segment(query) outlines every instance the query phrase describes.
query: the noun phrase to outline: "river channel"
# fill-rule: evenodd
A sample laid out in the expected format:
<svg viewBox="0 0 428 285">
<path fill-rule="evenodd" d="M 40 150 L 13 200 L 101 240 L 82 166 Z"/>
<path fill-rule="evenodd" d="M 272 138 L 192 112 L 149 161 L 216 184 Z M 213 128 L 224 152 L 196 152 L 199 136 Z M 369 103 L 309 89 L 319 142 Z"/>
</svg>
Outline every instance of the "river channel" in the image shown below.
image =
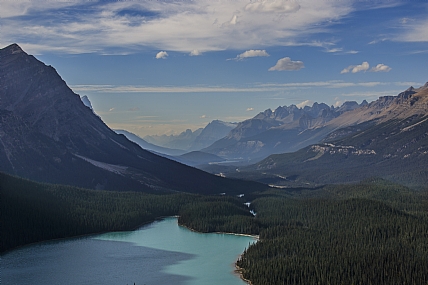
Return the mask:
<svg viewBox="0 0 428 285">
<path fill-rule="evenodd" d="M 0 283 L 4 285 L 53 285 L 57 284 L 66 285 L 95 285 L 99 284 L 108 285 L 164 285 L 170 284 L 179 285 L 211 285 L 215 284 L 230 285 L 241 285 L 245 284 L 234 271 L 234 264 L 239 256 L 255 239 L 251 237 L 226 234 L 203 234 L 191 231 L 177 224 L 177 218 L 166 218 L 144 226 L 135 231 L 123 232 L 115 232 L 92 236 L 40 243 L 24 247 L 7 253 L 1 256 L 1 275 Z"/>
</svg>

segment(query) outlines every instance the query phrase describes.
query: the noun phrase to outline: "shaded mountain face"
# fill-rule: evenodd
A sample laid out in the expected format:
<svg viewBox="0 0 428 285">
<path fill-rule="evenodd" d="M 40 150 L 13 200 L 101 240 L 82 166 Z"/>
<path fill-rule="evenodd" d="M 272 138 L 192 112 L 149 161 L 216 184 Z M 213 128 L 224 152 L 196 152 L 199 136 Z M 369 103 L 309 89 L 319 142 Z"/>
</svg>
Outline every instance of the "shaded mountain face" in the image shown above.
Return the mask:
<svg viewBox="0 0 428 285">
<path fill-rule="evenodd" d="M 353 102 L 346 102 L 339 108 L 330 107 L 323 103 L 319 104 L 315 103 L 311 106 L 307 106 L 300 108 L 294 105 L 288 106 L 281 106 L 273 111 L 269 109 L 257 115 L 253 118 L 242 122 L 225 137 L 202 150 L 228 159 L 234 159 L 253 160 L 263 158 L 271 154 L 295 151 L 312 143 L 318 142 L 333 129 L 326 127 L 330 121 L 336 118 L 342 114 L 360 107 L 359 103 Z"/>
<path fill-rule="evenodd" d="M 241 168 L 239 174 L 230 172 L 230 176 L 241 177 L 251 177 L 256 180 L 263 181 L 267 179 L 272 184 L 277 186 L 337 183 L 353 182 L 375 176 L 383 178 L 414 187 L 426 187 L 428 183 L 428 83 L 417 89 L 412 87 L 396 96 L 383 97 L 367 105 L 349 112 L 346 116 L 357 124 L 343 128 L 329 134 L 325 142 L 312 145 L 293 153 L 273 155 L 254 165 L 245 168 Z"/>
<path fill-rule="evenodd" d="M 182 191 L 202 193 L 239 192 L 247 188 L 258 188 L 258 184 L 223 179 L 158 156 L 141 148 L 122 135 L 117 134 L 106 126 L 92 110 L 83 104 L 79 96 L 70 89 L 53 68 L 44 64 L 26 53 L 18 46 L 14 44 L 0 50 L 0 171 L 38 181 L 73 185 L 82 187 L 100 189 L 147 191 Z"/>
</svg>

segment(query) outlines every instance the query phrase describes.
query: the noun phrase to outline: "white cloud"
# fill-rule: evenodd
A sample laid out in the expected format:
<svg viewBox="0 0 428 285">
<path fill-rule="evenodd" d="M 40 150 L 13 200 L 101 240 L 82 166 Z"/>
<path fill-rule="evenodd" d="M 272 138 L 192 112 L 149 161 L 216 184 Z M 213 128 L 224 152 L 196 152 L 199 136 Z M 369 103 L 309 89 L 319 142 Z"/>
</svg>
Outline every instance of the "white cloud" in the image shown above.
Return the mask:
<svg viewBox="0 0 428 285">
<path fill-rule="evenodd" d="M 326 52 L 330 53 L 334 53 L 343 51 L 343 49 L 341 48 L 330 48 L 332 49 L 327 49 Z"/>
<path fill-rule="evenodd" d="M 237 15 L 233 15 L 232 19 L 230 20 L 229 24 L 234 25 L 236 25 L 238 22 L 238 16 Z"/>
<path fill-rule="evenodd" d="M 343 103 L 343 101 L 339 100 L 337 99 L 339 98 L 336 98 L 334 99 L 338 101 L 335 101 L 334 106 L 335 107 L 340 107 Z"/>
<path fill-rule="evenodd" d="M 247 108 L 246 111 L 254 111 L 254 108 L 250 107 L 251 108 Z"/>
<path fill-rule="evenodd" d="M 140 50 L 138 48 L 147 48 L 190 53 L 194 50 L 207 52 L 230 49 L 245 50 L 258 46 L 314 45 L 311 41 L 301 41 L 311 35 L 327 31 L 332 23 L 346 16 L 355 9 L 350 1 L 326 1 L 312 0 L 300 1 L 270 0 L 251 3 L 247 0 L 219 1 L 202 0 L 194 1 L 87 1 L 80 0 L 66 1 L 47 1 L 35 0 L 24 0 L 20 1 L 2 1 L 2 42 L 6 43 L 17 42 L 22 45 L 32 45 L 33 49 L 26 51 L 32 53 L 55 50 L 64 53 L 71 51 L 80 53 L 89 52 L 105 53 L 114 50 L 119 52 Z M 129 14 L 122 12 L 129 10 L 136 12 Z M 60 10 L 65 7 L 74 9 Z"/>
<path fill-rule="evenodd" d="M 384 64 L 380 64 L 376 65 L 377 66 L 371 68 L 370 71 L 373 72 L 389 72 L 392 68 Z"/>
<path fill-rule="evenodd" d="M 373 40 L 367 44 L 371 45 L 386 41 L 388 40 L 388 38 L 384 38 L 386 37 L 378 39 Z"/>
<path fill-rule="evenodd" d="M 306 100 L 296 105 L 298 108 L 302 108 L 306 106 L 310 106 L 313 105 L 313 101 L 309 100 Z"/>
<path fill-rule="evenodd" d="M 377 86 L 393 85 L 400 86 L 415 86 L 422 85 L 421 83 L 409 82 L 360 82 L 356 83 L 337 80 L 330 81 L 303 82 L 289 83 L 274 83 L 256 84 L 249 86 L 230 86 L 226 87 L 220 86 L 203 86 L 199 85 L 195 86 L 144 86 L 122 85 L 71 85 L 72 90 L 78 93 L 88 92 L 103 93 L 184 93 L 207 93 L 240 92 L 272 92 L 283 91 L 286 89 L 292 90 L 304 88 L 339 88 L 366 87 L 371 88 Z"/>
<path fill-rule="evenodd" d="M 195 49 L 190 52 L 190 56 L 198 56 L 202 54 L 202 52 L 198 50 Z"/>
<path fill-rule="evenodd" d="M 246 58 L 259 57 L 266 57 L 271 56 L 265 51 L 267 50 L 248 50 L 236 56 L 236 58 L 228 59 L 229 60 L 242 60 Z"/>
<path fill-rule="evenodd" d="M 161 51 L 156 54 L 156 59 L 166 59 L 168 57 L 168 53 L 164 51 Z"/>
<path fill-rule="evenodd" d="M 286 58 L 279 59 L 276 64 L 276 65 L 270 68 L 269 67 L 269 71 L 288 71 L 299 70 L 305 67 L 302 61 L 293 61 L 288 57 L 284 57 Z"/>
<path fill-rule="evenodd" d="M 428 19 L 424 19 L 422 20 L 415 20 L 411 23 L 408 21 L 406 21 L 404 29 L 404 31 L 397 36 L 394 40 L 398 41 L 415 42 L 428 42 Z"/>
<path fill-rule="evenodd" d="M 408 23 L 410 19 L 405 17 L 406 18 L 401 18 L 399 21 L 400 23 L 404 25 Z"/>
<path fill-rule="evenodd" d="M 201 119 L 204 119 L 208 117 L 205 115 L 200 116 Z"/>
<path fill-rule="evenodd" d="M 111 108 L 110 107 L 109 112 L 111 112 L 116 108 Z"/>
<path fill-rule="evenodd" d="M 299 10 L 300 9 L 300 5 L 295 1 L 294 0 L 290 1 L 286 0 L 265 0 L 261 1 L 258 1 L 250 3 L 245 6 L 245 10 L 253 12 L 267 12 L 288 13 L 295 12 Z"/>
<path fill-rule="evenodd" d="M 356 73 L 364 71 L 367 71 L 369 68 L 369 63 L 367 62 L 363 62 L 362 64 L 358 65 L 351 65 L 341 71 L 341 74 L 352 72 L 352 73 Z"/>
</svg>

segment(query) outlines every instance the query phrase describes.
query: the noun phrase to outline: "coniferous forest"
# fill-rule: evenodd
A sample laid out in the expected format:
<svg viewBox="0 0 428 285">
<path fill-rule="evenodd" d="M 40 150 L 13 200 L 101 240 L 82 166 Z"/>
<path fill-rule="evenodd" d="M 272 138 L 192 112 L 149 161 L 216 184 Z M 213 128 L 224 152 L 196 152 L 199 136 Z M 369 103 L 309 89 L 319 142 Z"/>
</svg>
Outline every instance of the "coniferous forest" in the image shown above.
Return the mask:
<svg viewBox="0 0 428 285">
<path fill-rule="evenodd" d="M 377 179 L 373 179 L 350 185 L 333 185 L 310 189 L 270 189 L 241 197 L 221 196 L 207 196 L 181 193 L 157 195 L 131 192 L 113 192 L 89 190 L 65 186 L 36 183 L 0 173 L 2 229 L 2 252 L 30 243 L 45 240 L 107 231 L 128 230 L 163 216 L 179 215 L 179 223 L 200 232 L 228 232 L 259 235 L 259 241 L 247 249 L 237 263 L 244 278 L 250 280 L 253 285 L 266 284 L 428 284 L 428 196 L 426 191 L 414 191 L 402 186 Z M 243 204 L 251 201 L 250 207 Z M 250 213 L 250 208 L 256 215 Z"/>
</svg>

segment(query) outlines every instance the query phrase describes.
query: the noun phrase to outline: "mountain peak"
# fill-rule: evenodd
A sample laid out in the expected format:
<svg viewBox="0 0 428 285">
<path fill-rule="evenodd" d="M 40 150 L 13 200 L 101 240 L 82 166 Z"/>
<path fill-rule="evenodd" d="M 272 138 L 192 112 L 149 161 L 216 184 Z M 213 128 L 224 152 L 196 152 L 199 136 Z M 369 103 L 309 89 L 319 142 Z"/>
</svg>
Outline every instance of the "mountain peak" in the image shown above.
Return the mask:
<svg viewBox="0 0 428 285">
<path fill-rule="evenodd" d="M 21 53 L 25 53 L 18 44 L 14 43 L 4 48 L 3 51 L 5 54 L 6 55 Z"/>
</svg>

